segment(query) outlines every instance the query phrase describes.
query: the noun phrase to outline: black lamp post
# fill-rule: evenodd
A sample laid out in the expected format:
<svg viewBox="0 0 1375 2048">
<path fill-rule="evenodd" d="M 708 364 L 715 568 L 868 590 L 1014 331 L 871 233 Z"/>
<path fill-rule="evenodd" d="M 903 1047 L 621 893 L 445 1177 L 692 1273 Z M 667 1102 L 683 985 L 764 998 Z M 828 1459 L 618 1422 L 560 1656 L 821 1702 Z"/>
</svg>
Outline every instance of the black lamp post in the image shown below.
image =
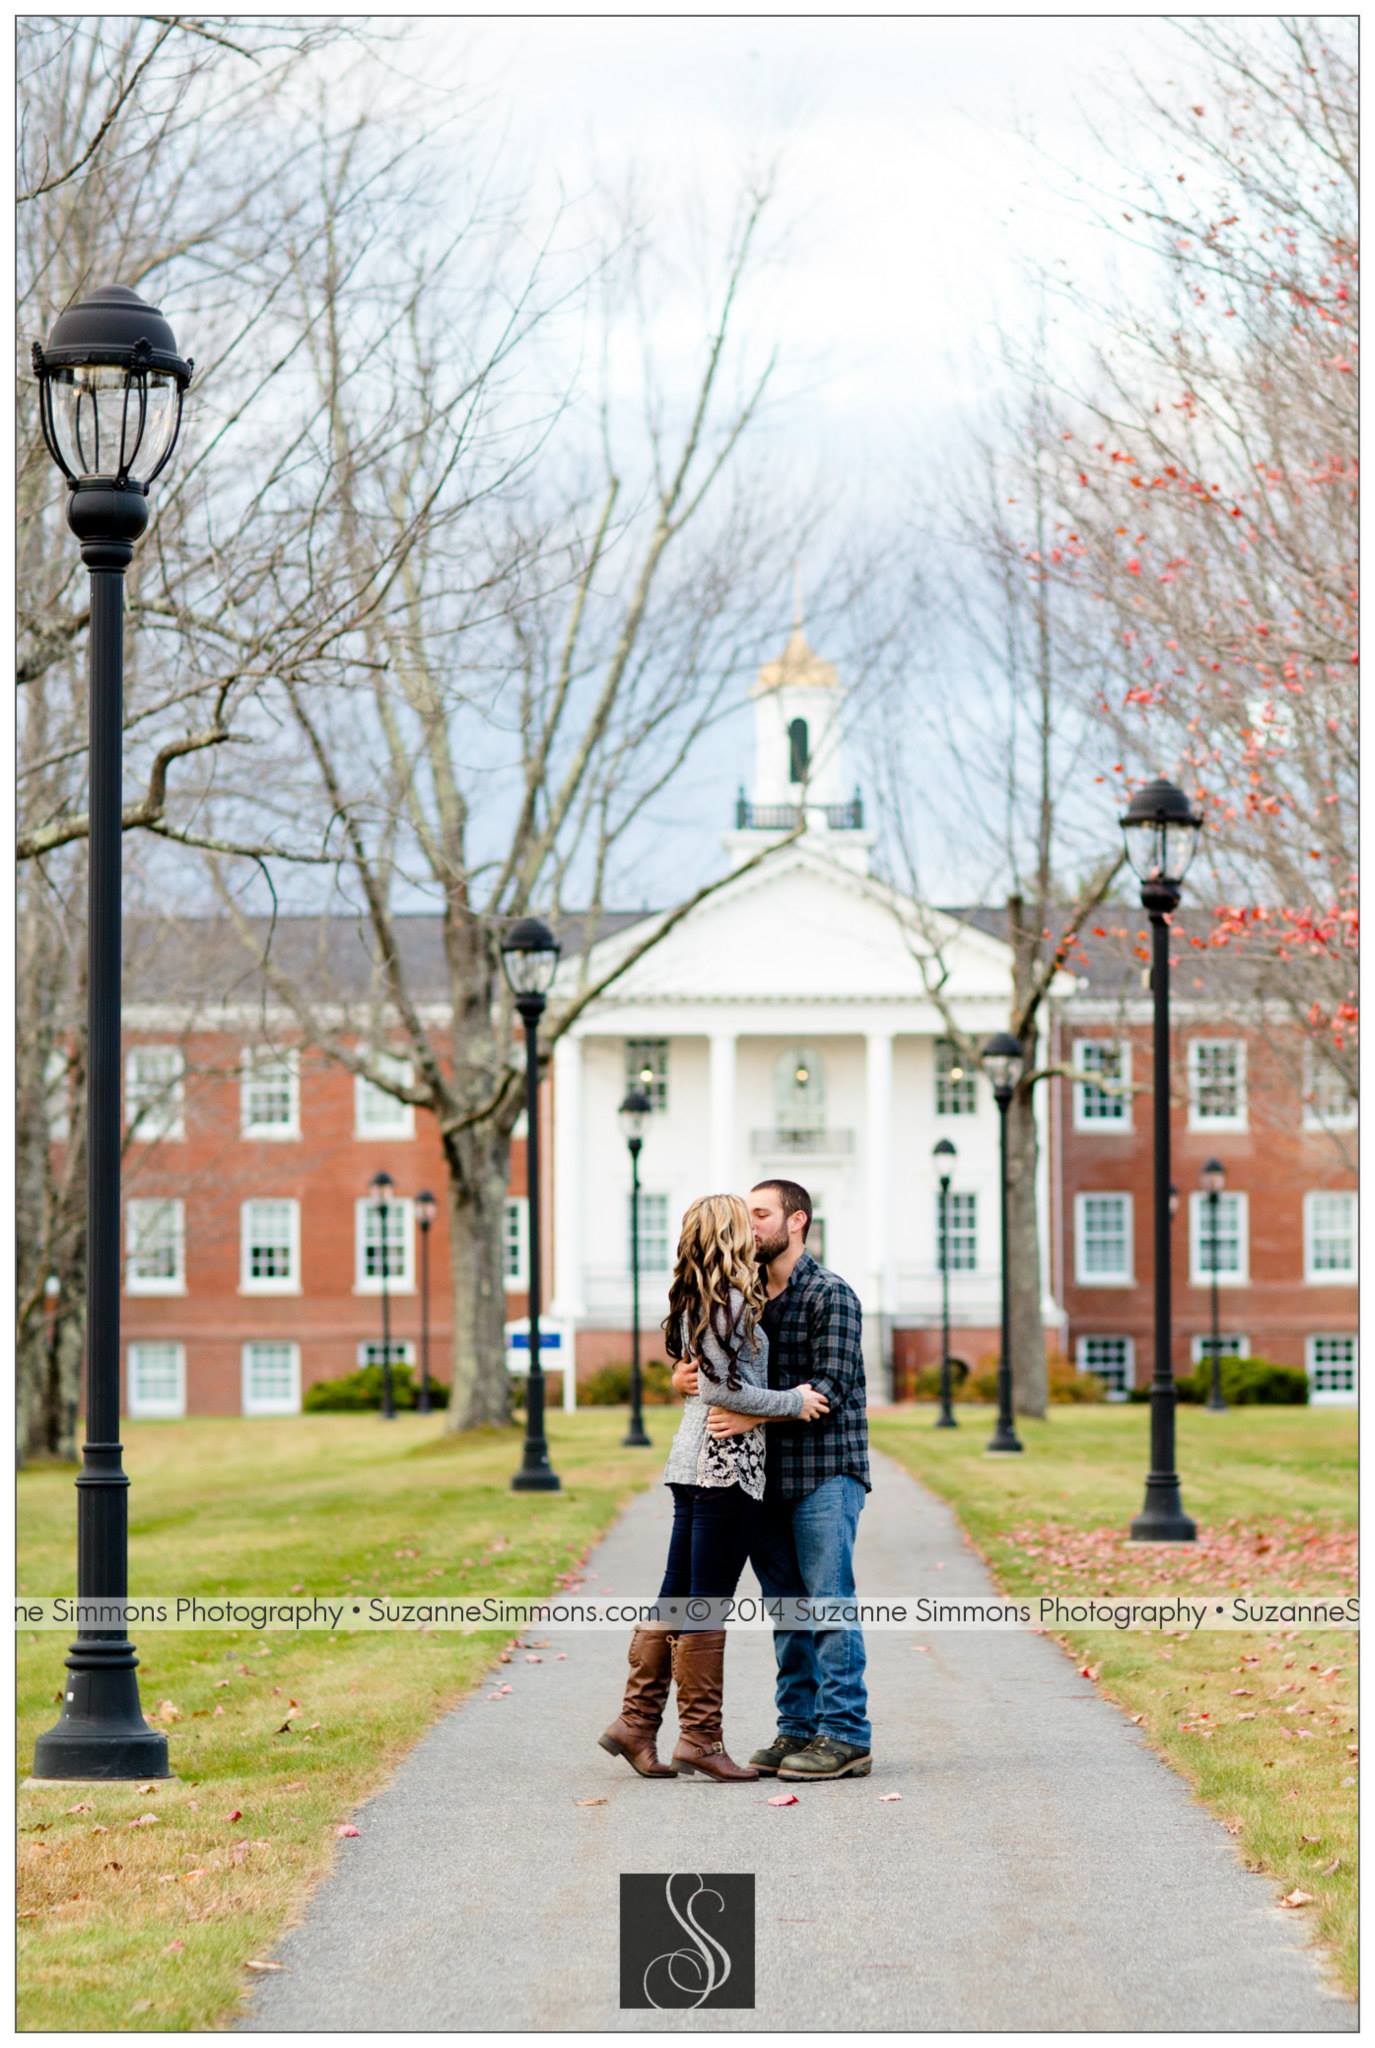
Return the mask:
<svg viewBox="0 0 1375 2048">
<path fill-rule="evenodd" d="M 631 1413 L 628 1434 L 623 1441 L 626 1447 L 647 1447 L 651 1444 L 643 1423 L 640 1342 L 639 1165 L 646 1121 L 652 1110 L 652 1101 L 644 1090 L 631 1088 L 620 1105 L 619 1116 L 631 1160 L 631 1226 L 632 1332 L 630 1392 Z"/>
<path fill-rule="evenodd" d="M 430 1386 L 429 1309 L 430 1305 L 429 1236 L 436 1212 L 436 1199 L 430 1191 L 424 1189 L 415 1197 L 415 1211 L 421 1234 L 421 1317 L 420 1384 L 417 1412 L 424 1414 L 431 1413 Z"/>
<path fill-rule="evenodd" d="M 1219 1159 L 1210 1158 L 1201 1169 L 1201 1181 L 1208 1205 L 1211 1291 L 1210 1390 L 1206 1406 L 1210 1412 L 1226 1412 L 1227 1406 L 1222 1394 L 1220 1364 L 1218 1253 L 1219 1247 L 1219 1206 L 1226 1179 L 1225 1168 Z"/>
<path fill-rule="evenodd" d="M 393 1178 L 386 1171 L 378 1171 L 370 1181 L 370 1192 L 377 1218 L 379 1242 L 379 1268 L 381 1281 L 382 1324 L 383 1336 L 382 1381 L 383 1393 L 381 1419 L 396 1419 L 393 1389 L 389 1283 L 390 1275 L 390 1250 L 388 1234 L 390 1199 L 394 1186 Z"/>
<path fill-rule="evenodd" d="M 1136 791 L 1121 822 L 1128 858 L 1141 883 L 1141 900 L 1153 928 L 1151 979 L 1154 1003 L 1154 1182 L 1155 1360 L 1151 1391 L 1151 1460 L 1142 1512 L 1131 1524 L 1131 1537 L 1141 1541 L 1195 1541 L 1197 1527 L 1184 1511 L 1175 1463 L 1175 1387 L 1172 1362 L 1170 1187 L 1169 919 L 1179 906 L 1184 876 L 1196 849 L 1203 821 L 1180 788 L 1159 779 Z"/>
<path fill-rule="evenodd" d="M 526 1432 L 523 1463 L 510 1482 L 515 1490 L 559 1490 L 560 1482 L 550 1463 L 544 1425 L 545 1389 L 540 1342 L 541 1285 L 538 1084 L 538 1027 L 557 968 L 560 952 L 559 942 L 543 921 L 530 917 L 521 919 L 502 940 L 502 965 L 524 1026 L 526 1067 L 529 1306 L 528 1314 L 529 1356 L 526 1409 Z"/>
<path fill-rule="evenodd" d="M 941 1138 L 933 1149 L 933 1157 L 939 1164 L 940 1236 L 940 1262 L 942 1285 L 942 1352 L 940 1382 L 940 1410 L 935 1425 L 939 1428 L 957 1427 L 952 1402 L 950 1343 L 949 1255 L 949 1201 L 952 1169 L 957 1149 L 948 1138 Z"/>
<path fill-rule="evenodd" d="M 1001 1298 L 1001 1347 L 998 1376 L 999 1412 L 995 1433 L 986 1448 L 990 1452 L 1021 1452 L 1024 1448 L 1016 1434 L 1013 1418 L 1008 1213 L 1007 1112 L 1023 1067 L 1023 1049 L 1020 1041 L 1009 1033 L 997 1033 L 987 1041 L 980 1053 L 981 1063 L 993 1089 L 1000 1119 L 999 1175 L 1000 1184 Z"/>
<path fill-rule="evenodd" d="M 149 517 L 148 489 L 173 454 L 193 362 L 181 358 L 170 326 L 161 313 L 123 287 L 105 287 L 60 315 L 45 346 L 32 349 L 44 439 L 69 488 L 67 517 L 90 575 L 89 726 L 86 1438 L 77 1486 L 77 1590 L 79 1600 L 125 1600 L 128 1586 L 128 1485 L 119 1438 L 120 1312 L 120 1112 L 123 651 L 123 578 Z M 137 1657 L 124 1626 L 92 1628 L 79 1618 L 77 1639 L 69 1646 L 62 1716 L 36 1743 L 33 1774 L 40 1779 L 127 1780 L 171 1776 L 166 1736 L 144 1722 L 136 1677 Z"/>
</svg>

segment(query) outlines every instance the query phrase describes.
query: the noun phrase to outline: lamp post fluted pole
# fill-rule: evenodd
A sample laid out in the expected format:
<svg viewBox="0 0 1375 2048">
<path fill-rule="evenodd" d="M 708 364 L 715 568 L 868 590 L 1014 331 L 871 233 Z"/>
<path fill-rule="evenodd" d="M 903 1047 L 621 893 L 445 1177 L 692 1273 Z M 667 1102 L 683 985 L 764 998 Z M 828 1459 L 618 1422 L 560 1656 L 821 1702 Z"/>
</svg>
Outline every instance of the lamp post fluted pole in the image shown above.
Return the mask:
<svg viewBox="0 0 1375 2048">
<path fill-rule="evenodd" d="M 639 1165 L 645 1126 L 652 1109 L 651 1099 L 643 1089 L 631 1089 L 626 1094 L 619 1111 L 631 1163 L 630 1247 L 631 1253 L 631 1338 L 630 1417 L 627 1435 L 623 1442 L 626 1447 L 649 1447 L 651 1441 L 645 1429 L 642 1408 L 641 1335 L 640 1320 L 640 1247 L 639 1208 L 640 1186 Z"/>
<path fill-rule="evenodd" d="M 1008 1033 L 995 1034 L 982 1049 L 981 1062 L 993 1088 L 999 1116 L 999 1160 L 1001 1284 L 1001 1338 L 998 1377 L 999 1412 L 995 1432 L 986 1448 L 989 1453 L 1020 1453 L 1024 1448 L 1016 1433 L 1013 1414 L 1013 1385 L 1011 1344 L 1007 1119 L 1009 1106 L 1023 1067 L 1023 1049 L 1020 1040 Z"/>
<path fill-rule="evenodd" d="M 1227 1405 L 1222 1393 L 1221 1379 L 1219 1292 L 1219 1219 L 1220 1199 L 1225 1183 L 1225 1170 L 1221 1162 L 1214 1158 L 1206 1162 L 1201 1175 L 1208 1206 L 1210 1269 L 1211 1321 L 1210 1355 L 1211 1363 L 1209 1396 L 1205 1407 L 1212 1413 L 1226 1412 Z"/>
<path fill-rule="evenodd" d="M 1137 790 L 1122 821 L 1128 855 L 1141 882 L 1141 901 L 1151 923 L 1153 1026 L 1153 1207 L 1155 1279 L 1155 1360 L 1150 1392 L 1151 1459 L 1142 1511 L 1130 1525 L 1131 1538 L 1140 1541 L 1194 1541 L 1197 1527 L 1183 1509 L 1179 1477 L 1175 1468 L 1177 1398 L 1173 1370 L 1170 1167 L 1169 919 L 1179 907 L 1183 876 L 1195 848 L 1202 821 L 1182 791 L 1161 780 Z"/>
<path fill-rule="evenodd" d="M 123 287 L 106 287 L 59 316 L 46 346 L 33 348 L 45 443 L 69 485 L 67 516 L 89 574 L 87 1238 L 85 1437 L 77 1486 L 77 1601 L 128 1600 L 128 1481 L 120 1438 L 121 955 L 124 576 L 149 517 L 148 487 L 173 453 L 192 364 L 179 358 L 172 330 L 162 314 Z M 92 1626 L 79 1606 L 76 1638 L 69 1646 L 60 1720 L 36 1740 L 33 1773 L 41 1781 L 156 1779 L 171 1776 L 166 1736 L 144 1721 L 136 1674 L 138 1659 L 121 1616 L 113 1626 Z"/>
<path fill-rule="evenodd" d="M 435 1197 L 427 1190 L 423 1190 L 416 1196 L 415 1209 L 421 1235 L 420 1251 L 421 1265 L 421 1312 L 420 1383 L 417 1407 L 420 1414 L 431 1413 L 430 1376 L 430 1273 L 429 1256 L 430 1232 L 436 1211 Z"/>
<path fill-rule="evenodd" d="M 395 1184 L 389 1173 L 380 1170 L 370 1181 L 370 1191 L 377 1217 L 379 1270 L 381 1283 L 382 1341 L 382 1385 L 381 1420 L 396 1419 L 393 1387 L 389 1281 L 390 1277 L 390 1244 L 389 1240 L 390 1198 Z"/>
<path fill-rule="evenodd" d="M 951 1141 L 943 1138 L 936 1143 L 933 1154 L 943 1168 L 939 1176 L 939 1214 L 940 1262 L 942 1289 L 942 1347 L 940 1377 L 940 1407 L 935 1427 L 952 1428 L 958 1426 L 952 1403 L 949 1275 L 950 1267 L 949 1207 L 951 1180 L 950 1168 L 956 1156 L 956 1149 Z"/>
<path fill-rule="evenodd" d="M 526 1141 L 529 1282 L 528 1305 L 529 1369 L 526 1402 L 526 1431 L 522 1464 L 510 1481 L 514 1490 L 557 1491 L 561 1484 L 551 1465 L 545 1429 L 545 1382 L 541 1350 L 541 1248 L 538 1071 L 538 1029 L 559 959 L 559 944 L 547 927 L 535 917 L 521 919 L 502 942 L 502 962 L 523 1024 L 525 1041 Z"/>
</svg>

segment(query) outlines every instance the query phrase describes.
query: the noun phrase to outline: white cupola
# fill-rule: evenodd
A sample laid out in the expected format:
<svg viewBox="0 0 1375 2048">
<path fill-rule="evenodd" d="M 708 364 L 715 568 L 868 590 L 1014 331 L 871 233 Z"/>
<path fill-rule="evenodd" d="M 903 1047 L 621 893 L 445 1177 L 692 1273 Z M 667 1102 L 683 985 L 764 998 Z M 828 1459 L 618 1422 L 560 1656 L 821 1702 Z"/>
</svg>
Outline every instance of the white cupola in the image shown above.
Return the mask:
<svg viewBox="0 0 1375 2048">
<path fill-rule="evenodd" d="M 794 829 L 802 806 L 808 838 L 825 841 L 825 854 L 866 873 L 874 835 L 864 830 L 863 803 L 858 787 L 850 781 L 844 741 L 843 713 L 847 694 L 834 665 L 820 658 L 809 645 L 799 618 L 780 657 L 762 665 L 751 693 L 755 713 L 753 778 L 749 792 L 740 785 L 735 830 L 726 836 L 727 851 L 738 860 L 758 850 L 761 833 L 777 838 Z"/>
</svg>

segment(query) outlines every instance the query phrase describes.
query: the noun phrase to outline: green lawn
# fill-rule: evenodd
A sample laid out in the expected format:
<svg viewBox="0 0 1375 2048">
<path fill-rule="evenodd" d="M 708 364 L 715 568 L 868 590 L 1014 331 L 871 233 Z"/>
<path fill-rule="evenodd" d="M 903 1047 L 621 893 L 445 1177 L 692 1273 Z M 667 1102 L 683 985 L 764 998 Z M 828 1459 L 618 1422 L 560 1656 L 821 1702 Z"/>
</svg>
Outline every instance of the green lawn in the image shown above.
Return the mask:
<svg viewBox="0 0 1375 2048">
<path fill-rule="evenodd" d="M 872 1416 L 871 1439 L 946 1499 L 1009 1597 L 1052 1592 L 1147 1596 L 1217 1587 L 1293 1596 L 1355 1593 L 1356 1413 L 1340 1409 L 1237 1407 L 1218 1417 L 1192 1405 L 1179 1407 L 1177 1463 L 1185 1508 L 1199 1526 L 1197 1546 L 1129 1544 L 1126 1529 L 1141 1507 L 1148 1459 L 1148 1411 L 1143 1405 L 1056 1406 L 1045 1422 L 1018 1417 L 1023 1455 L 987 1456 L 995 1416 L 992 1407 L 960 1407 L 957 1431 L 933 1430 L 934 1407 L 924 1404 Z M 1305 1922 L 1347 1991 L 1356 1990 L 1356 1712 L 1358 1639 L 1355 1631 L 1278 1627 L 1254 1633 L 1072 1631 L 1055 1637 L 1226 1824 L 1248 1866 L 1268 1873 Z"/>
<path fill-rule="evenodd" d="M 25 2031 L 204 2030 L 226 2022 L 250 1978 L 244 1965 L 262 1957 L 336 1852 L 335 1832 L 439 1714 L 469 1692 L 510 1641 L 510 1632 L 265 1635 L 134 1631 L 145 1717 L 167 1729 L 175 1778 L 141 1794 L 136 1787 L 26 1787 L 19 1792 L 19 2024 Z M 512 1493 L 508 1478 L 519 1462 L 519 1429 L 447 1437 L 443 1417 L 330 1416 L 125 1424 L 131 1490 L 131 1596 L 176 1593 L 388 1592 L 550 1594 L 637 1490 L 659 1478 L 671 1431 L 667 1413 L 649 1411 L 653 1451 L 623 1449 L 624 1409 L 550 1413 L 551 1458 L 564 1484 L 560 1493 Z M 42 1468 L 19 1475 L 19 1592 L 46 1596 L 74 1591 L 74 1488 L 71 1468 Z M 58 1718 L 68 1633 L 27 1631 L 18 1637 L 20 1779 L 31 1769 L 34 1737 Z"/>
</svg>

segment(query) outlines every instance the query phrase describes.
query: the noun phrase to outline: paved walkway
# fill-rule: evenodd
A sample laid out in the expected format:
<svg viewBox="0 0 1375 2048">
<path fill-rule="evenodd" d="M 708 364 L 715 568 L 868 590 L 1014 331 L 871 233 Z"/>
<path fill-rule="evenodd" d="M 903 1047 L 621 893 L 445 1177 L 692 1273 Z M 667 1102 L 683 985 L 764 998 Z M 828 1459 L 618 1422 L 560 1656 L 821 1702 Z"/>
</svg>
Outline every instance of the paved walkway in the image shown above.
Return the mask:
<svg viewBox="0 0 1375 2048">
<path fill-rule="evenodd" d="M 254 1983 L 246 2031 L 513 2031 L 1355 2031 L 1356 2008 L 1328 1990 L 1268 1879 L 1241 1869 L 1229 1836 L 1052 1641 L 1029 1634 L 869 1634 L 869 1679 L 876 1762 L 870 1779 L 800 1788 L 797 1806 L 770 1808 L 774 1780 L 737 1788 L 693 1780 L 642 1781 L 594 1741 L 619 1704 L 625 1637 L 541 1631 L 543 1663 L 501 1666 L 514 1691 L 496 1704 L 487 1683 L 425 1735 L 385 1788 L 357 1812 L 360 1837 L 339 1842 L 337 1868 L 275 1952 L 285 1970 Z M 695 2013 L 619 2010 L 619 1872 L 756 1872 L 757 1986 L 755 2010 Z M 862 1594 L 987 1595 L 994 1589 L 947 1509 L 885 1456 L 877 1455 L 855 1561 Z M 657 1486 L 635 1501 L 589 1561 L 586 1591 L 656 1592 L 670 1521 L 669 1492 Z M 764 1631 L 734 1634 L 728 1647 L 725 1741 L 737 1759 L 773 1734 L 771 1641 Z M 660 1753 L 677 1733 L 670 1706 Z"/>
</svg>

